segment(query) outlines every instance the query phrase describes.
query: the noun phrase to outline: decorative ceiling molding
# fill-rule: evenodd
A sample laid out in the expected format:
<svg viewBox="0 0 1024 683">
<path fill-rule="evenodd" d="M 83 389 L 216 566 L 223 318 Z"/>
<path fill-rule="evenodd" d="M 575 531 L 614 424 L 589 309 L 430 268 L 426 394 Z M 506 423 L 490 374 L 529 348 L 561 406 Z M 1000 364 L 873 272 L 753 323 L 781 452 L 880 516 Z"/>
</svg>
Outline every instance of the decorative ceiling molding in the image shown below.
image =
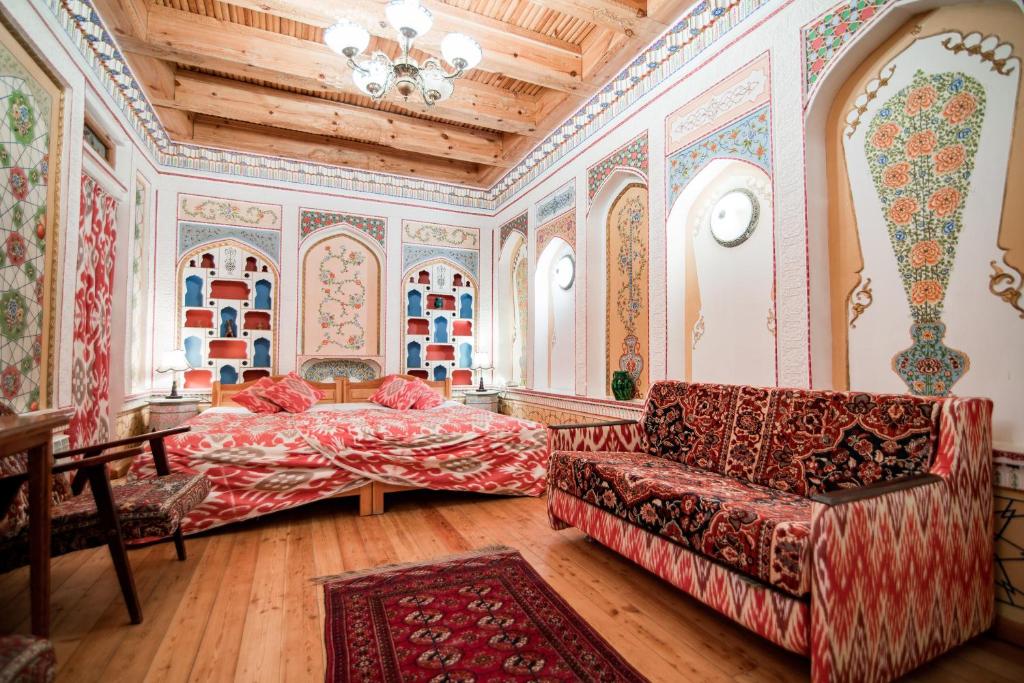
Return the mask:
<svg viewBox="0 0 1024 683">
<path fill-rule="evenodd" d="M 571 152 L 771 0 L 730 0 L 725 7 L 712 7 L 712 2 L 700 2 L 670 29 L 488 190 L 401 176 L 172 142 L 112 37 L 89 0 L 46 0 L 46 4 L 116 105 L 125 114 L 143 145 L 152 152 L 163 167 L 238 177 L 300 184 L 484 210 L 496 210 Z"/>
</svg>

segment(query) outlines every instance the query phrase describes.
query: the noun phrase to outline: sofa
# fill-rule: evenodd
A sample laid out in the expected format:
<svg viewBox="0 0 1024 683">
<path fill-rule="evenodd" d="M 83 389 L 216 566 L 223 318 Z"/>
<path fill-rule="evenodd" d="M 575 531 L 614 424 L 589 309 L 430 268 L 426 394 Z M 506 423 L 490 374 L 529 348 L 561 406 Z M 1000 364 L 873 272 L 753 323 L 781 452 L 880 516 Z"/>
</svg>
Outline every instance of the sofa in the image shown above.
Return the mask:
<svg viewBox="0 0 1024 683">
<path fill-rule="evenodd" d="M 810 658 L 813 681 L 881 681 L 894 679 L 989 628 L 994 618 L 991 402 L 985 399 L 923 397 L 662 381 L 652 385 L 640 420 L 551 427 L 547 508 L 553 529 L 574 527 L 772 642 Z"/>
</svg>

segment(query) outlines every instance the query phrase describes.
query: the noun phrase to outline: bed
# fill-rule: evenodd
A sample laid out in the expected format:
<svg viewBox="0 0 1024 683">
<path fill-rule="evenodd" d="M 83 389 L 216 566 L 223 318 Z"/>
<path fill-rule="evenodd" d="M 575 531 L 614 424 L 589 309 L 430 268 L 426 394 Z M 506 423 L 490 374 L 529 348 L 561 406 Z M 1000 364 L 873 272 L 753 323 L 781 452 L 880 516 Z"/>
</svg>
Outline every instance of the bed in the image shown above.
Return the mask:
<svg viewBox="0 0 1024 683">
<path fill-rule="evenodd" d="M 319 404 L 304 413 L 253 414 L 234 403 L 231 397 L 252 384 L 213 385 L 211 407 L 187 422 L 193 430 L 167 439 L 166 446 L 172 470 L 204 473 L 212 482 L 211 495 L 183 522 L 184 533 L 193 533 L 328 498 L 358 496 L 360 515 L 383 513 L 386 492 L 419 488 L 539 496 L 545 489 L 548 454 L 546 428 L 541 424 L 484 411 L 451 401 L 451 380 L 426 383 L 447 399 L 443 405 L 429 410 L 397 411 L 367 401 L 384 379 L 356 383 L 338 377 L 331 383 L 311 383 L 326 394 Z M 141 457 L 132 467 L 133 476 L 155 475 L 150 457 Z"/>
</svg>

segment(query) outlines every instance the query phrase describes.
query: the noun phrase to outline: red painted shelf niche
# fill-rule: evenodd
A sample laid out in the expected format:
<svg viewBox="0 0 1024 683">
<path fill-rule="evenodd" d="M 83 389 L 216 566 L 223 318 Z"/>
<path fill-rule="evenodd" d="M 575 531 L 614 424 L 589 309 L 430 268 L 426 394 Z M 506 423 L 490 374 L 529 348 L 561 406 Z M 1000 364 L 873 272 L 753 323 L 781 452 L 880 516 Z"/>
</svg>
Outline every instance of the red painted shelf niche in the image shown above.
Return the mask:
<svg viewBox="0 0 1024 683">
<path fill-rule="evenodd" d="M 212 280 L 210 287 L 210 298 L 215 299 L 248 300 L 250 291 L 248 285 L 244 282 L 240 281 L 226 280 Z"/>
<path fill-rule="evenodd" d="M 193 309 L 186 310 L 185 327 L 192 328 L 213 328 L 213 311 L 206 309 Z"/>
<path fill-rule="evenodd" d="M 209 342 L 209 359 L 241 359 L 243 360 L 248 358 L 248 346 L 245 340 L 228 339 L 228 340 L 221 339 Z"/>
</svg>

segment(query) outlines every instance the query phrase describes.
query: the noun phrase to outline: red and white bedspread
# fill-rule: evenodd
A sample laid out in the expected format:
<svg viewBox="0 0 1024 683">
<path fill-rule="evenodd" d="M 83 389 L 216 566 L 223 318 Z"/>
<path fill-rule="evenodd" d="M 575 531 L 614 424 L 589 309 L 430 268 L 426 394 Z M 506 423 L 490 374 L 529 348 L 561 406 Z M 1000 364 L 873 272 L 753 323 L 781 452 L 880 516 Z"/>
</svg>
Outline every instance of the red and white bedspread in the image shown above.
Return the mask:
<svg viewBox="0 0 1024 683">
<path fill-rule="evenodd" d="M 354 404 L 324 405 L 305 413 L 254 414 L 236 409 L 211 409 L 188 421 L 193 430 L 165 440 L 171 470 L 204 473 L 211 481 L 211 494 L 184 519 L 183 531 L 191 533 L 328 498 L 375 481 L 424 488 L 538 496 L 545 489 L 548 455 L 544 425 L 448 402 L 436 409 L 401 411 L 379 408 L 357 408 Z M 132 470 L 135 476 L 155 476 L 152 460 L 148 455 L 137 459 Z"/>
</svg>

